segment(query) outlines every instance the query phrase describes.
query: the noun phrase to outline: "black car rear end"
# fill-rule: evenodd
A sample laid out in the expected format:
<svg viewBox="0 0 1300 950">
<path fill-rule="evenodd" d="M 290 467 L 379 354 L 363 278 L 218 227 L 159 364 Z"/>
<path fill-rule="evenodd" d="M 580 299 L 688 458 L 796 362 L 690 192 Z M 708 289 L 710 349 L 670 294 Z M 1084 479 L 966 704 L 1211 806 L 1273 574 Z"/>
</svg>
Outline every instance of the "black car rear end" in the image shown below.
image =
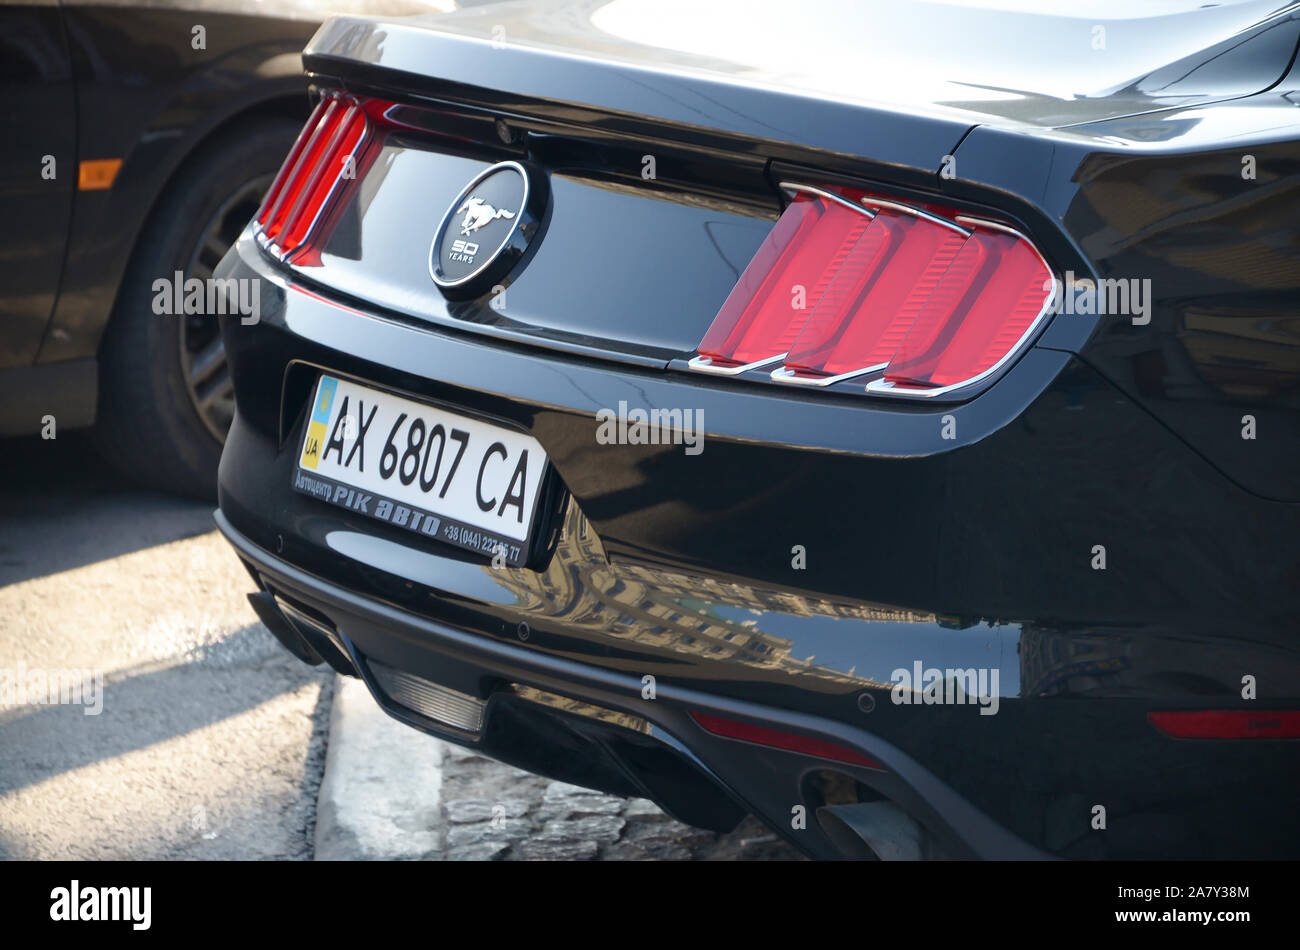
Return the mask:
<svg viewBox="0 0 1300 950">
<path fill-rule="evenodd" d="M 1294 856 L 1300 843 L 1284 824 L 1298 777 L 1300 514 L 1296 234 L 1297 74 L 1288 59 L 1271 64 L 1273 86 L 1218 105 L 1210 85 L 1136 104 L 1132 88 L 1063 116 L 1028 94 L 1014 122 L 953 101 L 882 103 L 793 82 L 784 88 L 697 55 L 660 69 L 592 25 L 564 52 L 544 6 L 524 7 L 496 34 L 492 11 L 433 21 L 331 20 L 306 51 L 306 67 L 334 117 L 282 186 L 300 190 L 251 224 L 217 275 L 260 282 L 260 319 L 224 321 L 238 410 L 221 463 L 219 523 L 256 579 L 258 612 L 297 655 L 361 677 L 397 719 L 535 771 L 618 793 L 647 795 L 687 822 L 726 829 L 751 811 L 808 854 L 1009 857 Z M 918 394 L 876 372 L 781 379 L 777 363 L 704 357 L 702 341 L 791 206 L 820 191 L 822 207 L 859 202 L 881 217 L 1030 248 L 1044 267 L 1043 306 L 1007 337 L 1004 354 L 966 384 Z M 342 493 L 317 498 L 299 488 L 321 391 L 330 379 L 532 438 L 548 460 L 517 557 L 425 536 Z M 504 219 L 518 256 L 488 282 L 458 290 L 437 284 L 437 239 L 494 233 L 463 216 L 470 182 L 501 163 L 516 163 L 545 196 L 527 225 Z M 1294 19 L 1274 16 L 1238 34 L 1238 44 L 1295 49 Z M 698 423 L 665 439 L 628 437 L 636 412 Z M 1121 285 L 1134 293 L 1120 313 L 1084 302 Z"/>
</svg>

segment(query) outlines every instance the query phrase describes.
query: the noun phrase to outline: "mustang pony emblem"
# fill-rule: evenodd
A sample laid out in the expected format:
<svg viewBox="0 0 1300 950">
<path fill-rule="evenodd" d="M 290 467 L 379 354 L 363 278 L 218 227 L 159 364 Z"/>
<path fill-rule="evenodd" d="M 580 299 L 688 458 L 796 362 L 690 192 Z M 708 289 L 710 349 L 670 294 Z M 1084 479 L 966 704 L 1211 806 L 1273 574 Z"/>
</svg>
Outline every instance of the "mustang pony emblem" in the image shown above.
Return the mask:
<svg viewBox="0 0 1300 950">
<path fill-rule="evenodd" d="M 513 219 L 516 213 L 502 209 L 498 210 L 477 196 L 471 196 L 458 208 L 456 213 L 467 212 L 461 224 L 460 234 L 466 235 L 485 226 L 497 218 Z"/>
</svg>

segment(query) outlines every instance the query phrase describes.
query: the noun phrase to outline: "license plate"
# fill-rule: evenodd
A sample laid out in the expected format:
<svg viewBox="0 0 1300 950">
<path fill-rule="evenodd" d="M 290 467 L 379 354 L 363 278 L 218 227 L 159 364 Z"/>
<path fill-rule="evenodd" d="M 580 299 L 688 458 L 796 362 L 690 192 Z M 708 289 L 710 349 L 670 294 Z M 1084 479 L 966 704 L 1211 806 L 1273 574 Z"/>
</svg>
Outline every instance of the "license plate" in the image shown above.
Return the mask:
<svg viewBox="0 0 1300 950">
<path fill-rule="evenodd" d="M 329 503 L 429 538 L 494 557 L 516 566 L 525 562 L 547 456 L 539 442 L 524 433 L 323 374 L 319 380 L 293 483 L 294 489 Z"/>
</svg>

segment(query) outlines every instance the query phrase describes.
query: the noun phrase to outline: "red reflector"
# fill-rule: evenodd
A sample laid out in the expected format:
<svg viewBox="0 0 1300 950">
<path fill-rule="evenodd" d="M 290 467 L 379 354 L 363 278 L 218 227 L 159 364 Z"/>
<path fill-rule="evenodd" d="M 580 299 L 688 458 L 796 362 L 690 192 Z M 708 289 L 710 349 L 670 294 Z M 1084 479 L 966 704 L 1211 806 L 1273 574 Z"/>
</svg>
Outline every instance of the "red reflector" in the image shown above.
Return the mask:
<svg viewBox="0 0 1300 950">
<path fill-rule="evenodd" d="M 874 760 L 847 746 L 794 733 L 692 711 L 689 715 L 703 728 L 712 734 L 790 751 L 803 753 L 822 758 L 883 770 L 883 766 Z"/>
<path fill-rule="evenodd" d="M 875 373 L 867 391 L 912 395 L 936 394 L 983 379 L 1020 350 L 1047 312 L 1054 290 L 1050 269 L 1027 239 L 1007 226 L 924 205 L 918 206 L 846 189 L 837 192 L 808 185 L 782 183 L 794 197 L 741 276 L 700 343 L 691 369 L 732 375 L 770 363 L 784 363 L 770 374 L 774 381 L 822 386 Z"/>
<path fill-rule="evenodd" d="M 1193 711 L 1164 711 L 1148 713 L 1148 721 L 1161 732 L 1174 738 L 1215 739 L 1300 739 L 1300 710 L 1270 710 L 1258 711 L 1236 710 L 1197 710 Z"/>
</svg>

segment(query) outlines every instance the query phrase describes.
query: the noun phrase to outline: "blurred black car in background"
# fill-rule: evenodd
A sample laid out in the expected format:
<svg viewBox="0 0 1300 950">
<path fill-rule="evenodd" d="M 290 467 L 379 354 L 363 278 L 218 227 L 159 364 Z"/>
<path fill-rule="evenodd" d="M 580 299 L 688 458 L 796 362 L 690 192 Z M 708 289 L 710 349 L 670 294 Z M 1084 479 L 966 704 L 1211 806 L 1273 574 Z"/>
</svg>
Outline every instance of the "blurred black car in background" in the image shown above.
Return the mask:
<svg viewBox="0 0 1300 950">
<path fill-rule="evenodd" d="M 299 52 L 330 8 L 371 9 L 364 3 L 322 5 L 226 0 L 193 4 L 0 1 L 0 416 L 0 435 L 36 434 L 51 423 L 60 431 L 95 424 L 94 442 L 116 467 L 157 488 L 212 497 L 222 442 L 233 412 L 233 395 L 217 325 L 207 314 L 160 320 L 154 311 L 154 281 L 182 275 L 206 278 L 251 216 L 309 110 Z"/>
</svg>

